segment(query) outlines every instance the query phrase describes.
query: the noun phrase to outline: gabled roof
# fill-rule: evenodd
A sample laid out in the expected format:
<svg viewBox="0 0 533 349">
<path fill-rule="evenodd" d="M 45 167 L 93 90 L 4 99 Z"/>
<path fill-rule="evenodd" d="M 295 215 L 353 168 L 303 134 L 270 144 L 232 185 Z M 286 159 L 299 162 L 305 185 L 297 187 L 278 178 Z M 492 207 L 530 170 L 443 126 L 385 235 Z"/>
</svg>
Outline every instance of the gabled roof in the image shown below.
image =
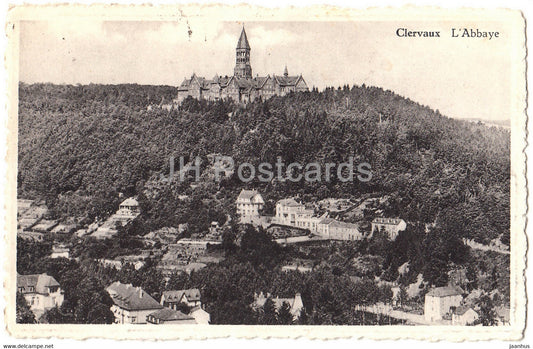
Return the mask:
<svg viewBox="0 0 533 349">
<path fill-rule="evenodd" d="M 178 290 L 164 291 L 162 295 L 162 297 L 165 301 L 172 302 L 181 302 L 184 294 L 188 301 L 200 301 L 201 299 L 201 294 L 199 289 L 195 288 L 194 289 Z"/>
<path fill-rule="evenodd" d="M 106 291 L 109 293 L 115 305 L 126 310 L 141 310 L 160 309 L 163 307 L 158 302 L 147 293 L 139 287 L 134 287 L 130 284 L 123 284 L 117 281 L 107 287 Z"/>
<path fill-rule="evenodd" d="M 219 77 L 218 82 L 219 83 L 221 87 L 225 87 L 235 78 L 232 76 L 226 76 L 222 77 Z"/>
<path fill-rule="evenodd" d="M 293 86 L 297 85 L 297 84 L 301 78 L 301 76 L 280 76 L 274 75 L 273 77 L 280 86 Z"/>
<path fill-rule="evenodd" d="M 238 200 L 250 200 L 255 196 L 259 194 L 258 191 L 254 190 L 248 190 L 242 189 L 238 197 Z"/>
<path fill-rule="evenodd" d="M 22 293 L 31 293 L 48 294 L 49 292 L 48 288 L 53 287 L 58 287 L 61 285 L 53 277 L 46 274 L 41 274 L 23 275 L 17 274 L 17 289 L 23 288 Z M 34 291 L 30 291 L 30 287 L 32 287 Z"/>
<path fill-rule="evenodd" d="M 503 320 L 508 322 L 510 319 L 510 308 L 502 306 L 500 306 L 495 308 L 496 315 Z"/>
<path fill-rule="evenodd" d="M 372 222 L 372 223 L 377 224 L 381 224 L 396 225 L 400 224 L 403 220 L 398 218 L 375 218 Z"/>
<path fill-rule="evenodd" d="M 238 39 L 237 49 L 246 49 L 250 50 L 250 47 L 245 30 L 243 26 L 239 40 Z"/>
<path fill-rule="evenodd" d="M 351 223 L 342 222 L 342 221 L 333 220 L 333 222 L 331 222 L 331 226 L 334 227 L 341 228 L 354 229 L 358 231 L 359 229 L 358 225 Z"/>
<path fill-rule="evenodd" d="M 336 221 L 334 220 L 336 219 L 325 217 L 327 218 L 324 218 L 318 223 L 324 225 L 328 225 Z"/>
<path fill-rule="evenodd" d="M 289 199 L 283 199 L 279 201 L 278 200 L 278 204 L 283 205 L 281 206 L 298 207 L 303 206 L 303 205 L 299 203 L 292 198 L 287 198 Z"/>
<path fill-rule="evenodd" d="M 460 287 L 456 286 L 447 286 L 443 287 L 439 287 L 431 289 L 426 295 L 426 296 L 439 297 L 446 297 L 451 296 L 462 295 L 464 292 Z"/>
<path fill-rule="evenodd" d="M 464 315 L 467 311 L 471 310 L 475 312 L 471 307 L 464 306 L 460 306 L 456 308 L 454 313 L 457 315 Z"/>
<path fill-rule="evenodd" d="M 263 88 L 263 87 L 270 77 L 268 74 L 267 76 L 263 77 L 259 77 L 259 76 L 255 78 L 256 82 L 256 88 L 260 89 Z"/>
<path fill-rule="evenodd" d="M 137 206 L 139 205 L 138 201 L 134 198 L 130 197 L 131 198 L 128 198 L 121 203 L 120 206 Z"/>
<path fill-rule="evenodd" d="M 167 321 L 188 320 L 193 320 L 195 319 L 191 316 L 187 315 L 177 310 L 172 309 L 168 308 L 163 308 L 147 315 L 153 317 L 162 321 Z"/>
</svg>

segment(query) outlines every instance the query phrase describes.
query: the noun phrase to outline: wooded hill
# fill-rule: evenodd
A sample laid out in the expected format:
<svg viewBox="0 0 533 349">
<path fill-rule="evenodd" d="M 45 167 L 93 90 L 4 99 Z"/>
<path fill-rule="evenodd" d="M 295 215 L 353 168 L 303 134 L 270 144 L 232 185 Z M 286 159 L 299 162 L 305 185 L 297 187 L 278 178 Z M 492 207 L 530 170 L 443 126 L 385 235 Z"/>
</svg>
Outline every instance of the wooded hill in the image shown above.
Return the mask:
<svg viewBox="0 0 533 349">
<path fill-rule="evenodd" d="M 18 195 L 25 198 L 44 198 L 56 217 L 104 217 L 117 210 L 120 193 L 139 196 L 144 209 L 142 220 L 147 230 L 164 225 L 175 225 L 195 219 L 199 229 L 210 222 L 210 215 L 224 216 L 234 210 L 231 204 L 242 187 L 256 187 L 273 200 L 298 194 L 304 201 L 332 197 L 358 197 L 362 194 L 390 195 L 383 209 L 385 215 L 401 217 L 410 222 L 432 223 L 452 229 L 454 237 L 469 237 L 485 243 L 497 237 L 509 245 L 510 208 L 510 134 L 508 130 L 448 118 L 429 108 L 377 87 L 357 86 L 293 94 L 239 106 L 230 101 L 220 102 L 186 100 L 179 110 L 147 109 L 147 105 L 158 105 L 162 100 L 171 101 L 177 91 L 174 87 L 130 85 L 62 85 L 21 83 L 19 87 L 19 132 Z M 265 161 L 274 164 L 280 155 L 286 163 L 332 162 L 341 163 L 353 155 L 355 164 L 364 161 L 371 163 L 373 176 L 371 182 L 299 182 L 243 183 L 234 178 L 215 185 L 204 185 L 195 193 L 187 186 L 178 186 L 154 199 L 141 195 L 147 180 L 168 172 L 169 156 L 205 156 L 213 153 L 233 156 L 236 164 L 247 162 L 256 165 Z M 193 194 L 193 202 L 187 208 L 178 197 L 180 193 Z M 220 198 L 218 203 L 209 203 L 205 198 Z"/>
</svg>

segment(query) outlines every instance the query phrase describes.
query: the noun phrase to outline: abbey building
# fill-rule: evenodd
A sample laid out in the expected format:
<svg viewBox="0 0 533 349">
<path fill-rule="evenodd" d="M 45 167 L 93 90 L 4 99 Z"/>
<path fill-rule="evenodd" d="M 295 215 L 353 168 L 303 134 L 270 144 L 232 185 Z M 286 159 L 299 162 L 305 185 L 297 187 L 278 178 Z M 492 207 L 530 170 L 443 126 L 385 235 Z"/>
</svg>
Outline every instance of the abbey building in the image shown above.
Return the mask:
<svg viewBox="0 0 533 349">
<path fill-rule="evenodd" d="M 308 91 L 308 87 L 302 75 L 294 76 L 290 76 L 286 66 L 283 75 L 253 76 L 250 61 L 250 53 L 251 49 L 244 29 L 243 27 L 236 49 L 236 62 L 233 74 L 232 76 L 220 76 L 216 75 L 210 80 L 200 77 L 193 73 L 190 79 L 185 79 L 178 88 L 178 94 L 175 102 L 180 103 L 189 96 L 199 99 L 215 100 L 220 99 L 231 98 L 236 101 L 243 102 L 248 102 L 260 97 L 266 99 L 274 95 L 284 95 L 290 92 Z"/>
</svg>

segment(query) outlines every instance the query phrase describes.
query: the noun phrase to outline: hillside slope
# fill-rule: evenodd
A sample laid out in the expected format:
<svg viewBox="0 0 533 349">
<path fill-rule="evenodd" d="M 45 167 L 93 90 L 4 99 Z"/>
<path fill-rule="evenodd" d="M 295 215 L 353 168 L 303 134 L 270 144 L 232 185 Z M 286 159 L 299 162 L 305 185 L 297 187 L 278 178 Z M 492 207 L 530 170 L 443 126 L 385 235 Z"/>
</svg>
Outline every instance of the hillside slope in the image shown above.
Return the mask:
<svg viewBox="0 0 533 349">
<path fill-rule="evenodd" d="M 435 111 L 380 88 L 359 86 L 295 94 L 240 106 L 227 102 L 212 103 L 187 100 L 179 111 L 147 110 L 149 104 L 172 99 L 176 89 L 166 86 L 112 85 L 61 86 L 47 84 L 21 85 L 19 89 L 19 157 L 18 192 L 21 197 L 43 197 L 56 216 L 105 216 L 117 208 L 120 194 L 137 195 L 141 193 L 147 180 L 168 171 L 169 156 L 203 156 L 214 153 L 233 156 L 236 164 L 247 162 L 256 165 L 264 161 L 274 164 L 279 155 L 285 163 L 343 162 L 353 155 L 355 164 L 364 161 L 371 164 L 373 176 L 371 182 L 299 182 L 243 183 L 233 179 L 222 182 L 220 186 L 206 186 L 185 214 L 179 196 L 180 192 L 190 193 L 190 188 L 178 186 L 157 200 L 144 198 L 145 218 L 152 228 L 165 222 L 170 225 L 191 219 L 194 212 L 224 216 L 232 211 L 232 206 L 206 203 L 205 198 L 221 194 L 229 204 L 243 187 L 255 187 L 265 192 L 271 200 L 298 194 L 305 200 L 333 197 L 356 197 L 364 193 L 388 194 L 390 199 L 384 208 L 385 214 L 425 223 L 443 220 L 453 221 L 457 235 L 485 242 L 497 237 L 509 244 L 510 131 L 448 118 Z"/>
</svg>

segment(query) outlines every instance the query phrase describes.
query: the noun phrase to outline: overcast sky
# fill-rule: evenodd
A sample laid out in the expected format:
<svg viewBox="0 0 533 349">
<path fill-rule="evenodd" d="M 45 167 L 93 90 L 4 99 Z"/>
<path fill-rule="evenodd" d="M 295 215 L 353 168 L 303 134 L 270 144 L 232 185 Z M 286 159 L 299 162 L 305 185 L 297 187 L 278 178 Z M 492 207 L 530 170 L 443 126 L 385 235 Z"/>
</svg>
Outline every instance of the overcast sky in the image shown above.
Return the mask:
<svg viewBox="0 0 533 349">
<path fill-rule="evenodd" d="M 318 87 L 360 84 L 379 86 L 438 110 L 445 115 L 458 118 L 508 119 L 510 106 L 510 41 L 500 23 L 469 23 L 470 27 L 500 32 L 500 39 L 451 38 L 451 28 L 462 28 L 469 24 L 448 22 L 360 22 L 244 22 L 251 48 L 251 62 L 254 75 L 281 74 L 286 64 L 291 75 L 302 74 L 310 87 Z M 20 80 L 24 82 L 82 83 L 128 83 L 178 85 L 193 73 L 207 77 L 232 74 L 235 61 L 235 48 L 242 26 L 239 22 L 204 23 L 184 20 L 171 22 L 137 21 L 106 22 L 91 20 L 63 20 L 59 21 L 26 21 L 21 23 L 20 40 Z M 439 30 L 442 38 L 401 38 L 396 35 L 397 28 L 416 30 Z"/>
</svg>

